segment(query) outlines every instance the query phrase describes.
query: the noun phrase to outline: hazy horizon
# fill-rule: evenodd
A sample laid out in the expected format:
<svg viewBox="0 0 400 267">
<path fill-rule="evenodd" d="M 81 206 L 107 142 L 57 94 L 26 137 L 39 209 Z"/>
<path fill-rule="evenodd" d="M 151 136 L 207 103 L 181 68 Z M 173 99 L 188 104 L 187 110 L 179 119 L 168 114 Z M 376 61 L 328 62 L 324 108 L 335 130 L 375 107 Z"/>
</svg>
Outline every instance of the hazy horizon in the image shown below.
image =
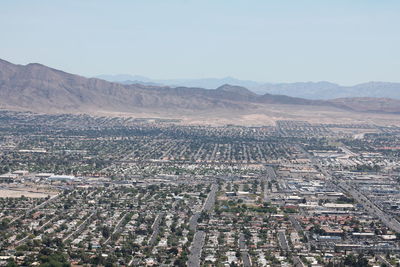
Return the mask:
<svg viewBox="0 0 400 267">
<path fill-rule="evenodd" d="M 265 81 L 246 79 L 242 79 L 239 77 L 230 76 L 212 77 L 195 77 L 181 78 L 179 77 L 165 78 L 149 77 L 144 75 L 138 74 L 121 73 L 117 73 L 113 74 L 104 73 L 102 74 L 92 76 L 88 76 L 88 78 L 100 78 L 103 76 L 117 77 L 120 76 L 127 76 L 136 77 L 141 82 L 140 78 L 144 78 L 153 81 L 173 81 L 180 80 L 184 81 L 199 80 L 218 80 L 231 79 L 238 80 L 246 82 L 252 82 L 260 84 L 260 85 L 265 84 L 281 84 L 304 83 L 329 83 L 345 87 L 350 87 L 362 84 L 373 83 L 400 83 L 395 81 L 372 80 L 368 80 L 351 84 L 344 84 L 327 80 L 302 80 L 289 82 L 281 81 L 277 81 L 273 82 L 269 81 Z M 117 81 L 130 81 L 128 80 L 114 80 Z"/>
<path fill-rule="evenodd" d="M 273 82 L 269 81 L 265 81 L 246 79 L 242 79 L 239 77 L 230 76 L 212 77 L 190 77 L 184 78 L 178 77 L 162 78 L 147 76 L 139 74 L 121 73 L 104 73 L 92 75 L 86 75 L 78 73 L 70 72 L 60 68 L 56 68 L 53 66 L 46 65 L 41 62 L 31 62 L 21 63 L 13 62 L 4 58 L 0 58 L 0 60 L 4 60 L 12 64 L 21 65 L 36 64 L 40 64 L 50 68 L 56 69 L 61 71 L 70 73 L 75 75 L 79 75 L 88 78 L 96 78 L 105 79 L 101 77 L 114 77 L 116 80 L 107 79 L 105 80 L 113 81 L 117 82 L 130 81 L 129 76 L 137 79 L 135 80 L 146 82 L 147 80 L 154 81 L 182 81 L 205 80 L 220 80 L 229 79 L 236 80 L 244 82 L 248 82 L 257 83 L 261 85 L 266 84 L 282 84 L 305 83 L 328 83 L 337 85 L 343 87 L 350 87 L 362 84 L 373 83 L 400 83 L 395 81 L 371 80 L 362 81 L 357 83 L 349 84 L 345 84 L 337 82 L 326 80 L 301 80 L 289 82 L 283 81 L 277 81 Z M 121 79 L 121 77 L 126 75 L 127 79 Z"/>
</svg>

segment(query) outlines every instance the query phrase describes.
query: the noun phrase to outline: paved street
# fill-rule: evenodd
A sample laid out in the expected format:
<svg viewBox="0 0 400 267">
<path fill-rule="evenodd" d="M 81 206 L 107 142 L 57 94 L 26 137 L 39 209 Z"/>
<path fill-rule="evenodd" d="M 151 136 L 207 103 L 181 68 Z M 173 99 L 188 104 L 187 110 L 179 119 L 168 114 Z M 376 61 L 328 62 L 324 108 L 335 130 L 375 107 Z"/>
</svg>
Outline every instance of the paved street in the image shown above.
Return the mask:
<svg viewBox="0 0 400 267">
<path fill-rule="evenodd" d="M 188 257 L 188 263 L 187 263 L 189 267 L 200 267 L 200 260 L 202 249 L 203 247 L 206 234 L 204 231 L 199 231 L 195 233 L 192 244 L 190 248 L 190 253 Z"/>
<path fill-rule="evenodd" d="M 290 249 L 289 245 L 288 244 L 284 230 L 280 230 L 279 232 L 278 230 L 278 235 L 279 243 L 281 247 L 284 251 L 289 251 Z"/>
</svg>

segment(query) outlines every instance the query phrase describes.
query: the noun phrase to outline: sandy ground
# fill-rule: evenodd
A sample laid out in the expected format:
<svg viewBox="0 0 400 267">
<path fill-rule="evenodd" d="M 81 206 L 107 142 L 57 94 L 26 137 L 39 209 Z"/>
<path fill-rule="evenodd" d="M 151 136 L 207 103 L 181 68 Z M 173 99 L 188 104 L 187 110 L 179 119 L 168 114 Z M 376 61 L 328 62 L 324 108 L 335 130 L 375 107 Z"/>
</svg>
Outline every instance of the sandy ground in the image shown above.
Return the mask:
<svg viewBox="0 0 400 267">
<path fill-rule="evenodd" d="M 371 124 L 385 126 L 400 126 L 400 114 L 380 113 L 354 112 L 336 108 L 335 107 L 298 105 L 252 104 L 249 108 L 232 110 L 222 109 L 194 110 L 181 110 L 171 109 L 146 111 L 142 110 L 135 112 L 119 112 L 99 110 L 76 111 L 70 114 L 86 114 L 98 116 L 134 118 L 145 118 L 176 119 L 181 120 L 181 124 L 190 125 L 205 125 L 220 126 L 229 124 L 247 126 L 269 126 L 274 125 L 277 120 L 287 120 L 306 121 L 311 123 L 336 124 Z"/>
<path fill-rule="evenodd" d="M 35 188 L 20 187 L 16 188 L 8 188 L 2 187 L 4 188 L 0 188 L 0 198 L 19 198 L 23 196 L 30 198 L 44 198 L 50 195 L 51 196 L 57 194 L 57 193 L 53 191 L 43 190 L 39 190 Z"/>
<path fill-rule="evenodd" d="M 267 106 L 260 106 L 258 109 L 249 111 L 236 111 L 230 112 L 222 111 L 208 112 L 193 114 L 182 115 L 178 118 L 182 119 L 184 124 L 197 124 L 222 125 L 231 124 L 247 126 L 265 126 L 274 125 L 277 120 L 285 120 L 306 121 L 314 124 L 318 123 L 329 124 L 371 124 L 385 126 L 393 125 L 400 126 L 400 115 L 396 114 L 373 113 L 353 112 L 332 108 L 314 106 L 286 105 L 269 105 Z"/>
</svg>

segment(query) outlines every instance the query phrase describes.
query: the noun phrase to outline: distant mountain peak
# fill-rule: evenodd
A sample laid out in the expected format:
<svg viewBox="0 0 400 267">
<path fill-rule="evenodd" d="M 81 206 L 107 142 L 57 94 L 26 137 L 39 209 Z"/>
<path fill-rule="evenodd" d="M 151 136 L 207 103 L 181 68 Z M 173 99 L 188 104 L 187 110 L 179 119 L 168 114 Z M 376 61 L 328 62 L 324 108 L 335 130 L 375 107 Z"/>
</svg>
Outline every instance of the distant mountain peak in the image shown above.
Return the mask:
<svg viewBox="0 0 400 267">
<path fill-rule="evenodd" d="M 13 64 L 10 62 L 0 58 L 0 63 L 7 64 Z"/>
<path fill-rule="evenodd" d="M 256 96 L 256 94 L 248 89 L 244 87 L 240 86 L 232 85 L 228 84 L 224 84 L 216 89 L 216 90 L 221 91 L 230 92 L 242 95 L 251 95 Z"/>
<path fill-rule="evenodd" d="M 140 84 L 128 84 L 114 83 L 99 79 L 91 79 L 68 73 L 36 63 L 25 65 L 18 65 L 0 60 L 0 107 L 6 108 L 27 110 L 37 112 L 119 112 L 125 113 L 136 112 L 163 112 L 167 111 L 171 114 L 181 114 L 186 111 L 213 110 L 221 110 L 230 112 L 236 110 L 253 111 L 256 107 L 268 105 L 293 105 L 334 107 L 347 110 L 381 112 L 400 113 L 400 101 L 391 99 L 361 99 L 345 98 L 332 101 L 319 101 L 293 97 L 280 93 L 259 95 L 242 86 L 229 84 L 224 84 L 214 89 L 205 89 L 201 87 L 193 87 L 181 86 L 177 87 L 144 85 Z M 308 88 L 304 86 L 300 88 Z"/>
<path fill-rule="evenodd" d="M 29 63 L 25 66 L 36 66 L 50 68 L 42 64 L 38 63 Z"/>
</svg>

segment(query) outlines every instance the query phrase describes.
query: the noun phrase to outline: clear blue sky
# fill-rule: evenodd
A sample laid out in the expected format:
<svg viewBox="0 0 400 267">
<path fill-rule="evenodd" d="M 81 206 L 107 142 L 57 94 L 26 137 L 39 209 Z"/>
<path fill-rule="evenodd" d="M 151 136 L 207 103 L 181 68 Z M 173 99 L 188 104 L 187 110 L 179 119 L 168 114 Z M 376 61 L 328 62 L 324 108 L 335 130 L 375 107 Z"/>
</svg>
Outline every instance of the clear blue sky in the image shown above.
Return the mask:
<svg viewBox="0 0 400 267">
<path fill-rule="evenodd" d="M 262 0 L 197 0 L 153 0 L 131 1 L 71 0 L 59 1 L 25 0 L 1 0 L 0 5 L 0 58 L 19 64 L 37 62 L 70 72 L 87 76 L 127 73 L 148 76 L 152 78 L 196 78 L 232 76 L 236 78 L 270 82 L 317 81 L 323 80 L 346 84 L 352 84 L 369 81 L 400 81 L 400 0 L 376 0 L 278 0 L 274 1 Z"/>
</svg>

